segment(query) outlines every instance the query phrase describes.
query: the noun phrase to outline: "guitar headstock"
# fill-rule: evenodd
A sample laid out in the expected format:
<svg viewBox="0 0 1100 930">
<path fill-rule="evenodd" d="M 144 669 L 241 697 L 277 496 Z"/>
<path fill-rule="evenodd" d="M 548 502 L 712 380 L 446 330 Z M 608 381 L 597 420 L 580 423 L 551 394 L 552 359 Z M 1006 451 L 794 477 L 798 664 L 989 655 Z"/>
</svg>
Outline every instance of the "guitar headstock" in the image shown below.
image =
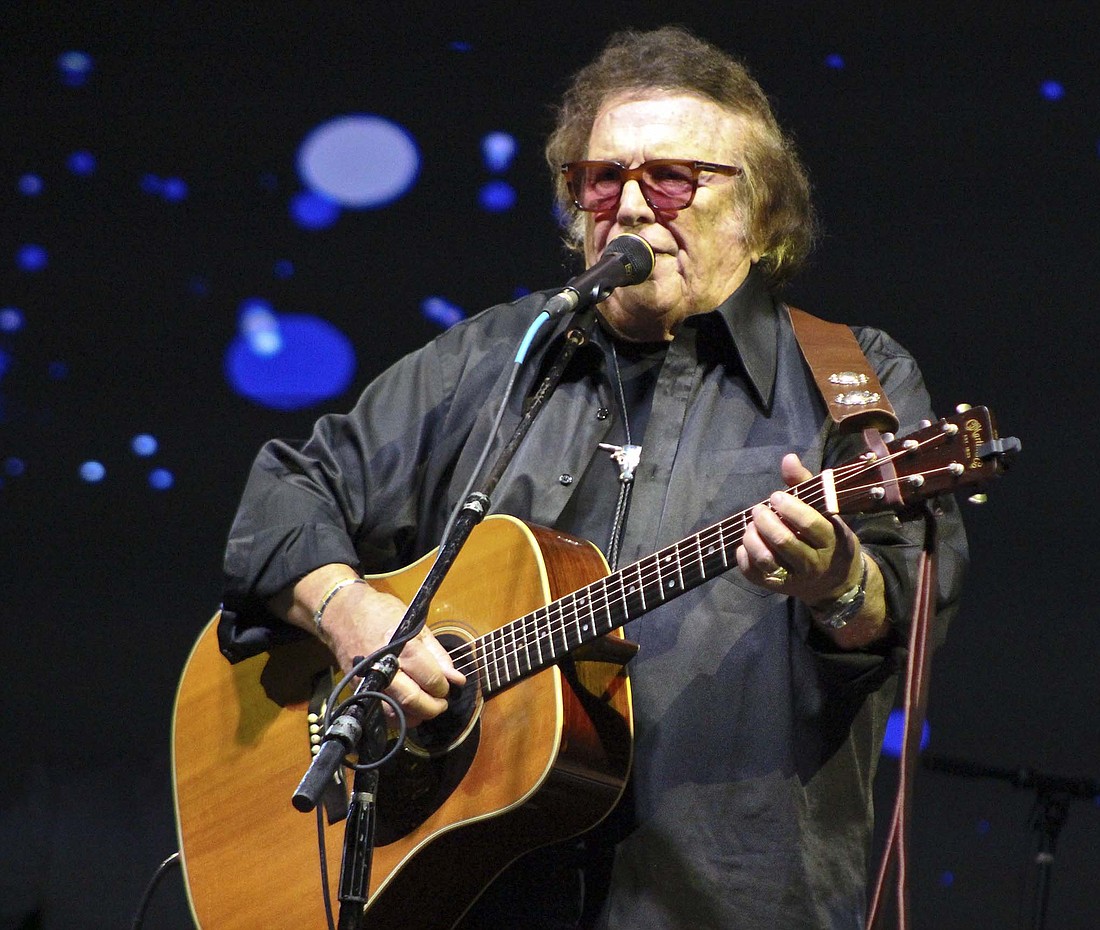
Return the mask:
<svg viewBox="0 0 1100 930">
<path fill-rule="evenodd" d="M 1022 447 L 1015 437 L 999 438 L 991 411 L 984 407 L 963 407 L 955 415 L 926 426 L 900 439 L 872 430 L 864 431 L 864 439 L 869 451 L 832 471 L 839 512 L 847 514 L 888 510 L 904 511 L 933 496 L 968 489 L 978 490 L 1007 468 L 1012 458 Z"/>
</svg>

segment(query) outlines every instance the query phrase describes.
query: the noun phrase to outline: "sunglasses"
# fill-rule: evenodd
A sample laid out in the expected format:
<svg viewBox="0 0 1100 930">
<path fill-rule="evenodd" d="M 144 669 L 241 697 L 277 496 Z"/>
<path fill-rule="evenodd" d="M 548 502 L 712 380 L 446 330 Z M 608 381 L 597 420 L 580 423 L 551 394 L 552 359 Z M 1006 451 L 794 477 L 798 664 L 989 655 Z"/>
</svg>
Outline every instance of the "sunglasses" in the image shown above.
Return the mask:
<svg viewBox="0 0 1100 930">
<path fill-rule="evenodd" d="M 576 207 L 583 211 L 598 212 L 614 208 L 619 202 L 624 184 L 631 180 L 637 181 L 647 204 L 654 210 L 679 210 L 690 206 L 697 191 L 700 173 L 708 172 L 730 176 L 741 176 L 744 170 L 739 167 L 685 159 L 653 159 L 631 169 L 613 161 L 579 161 L 563 164 L 561 168 L 568 189 Z"/>
</svg>

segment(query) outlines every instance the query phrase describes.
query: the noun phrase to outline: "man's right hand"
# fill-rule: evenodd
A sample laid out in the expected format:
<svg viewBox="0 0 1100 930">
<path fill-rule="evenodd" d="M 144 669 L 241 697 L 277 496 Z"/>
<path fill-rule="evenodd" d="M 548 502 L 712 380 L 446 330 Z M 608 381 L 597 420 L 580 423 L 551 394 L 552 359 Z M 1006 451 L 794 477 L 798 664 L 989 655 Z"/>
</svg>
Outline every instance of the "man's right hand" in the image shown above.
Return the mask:
<svg viewBox="0 0 1100 930">
<path fill-rule="evenodd" d="M 358 577 L 350 566 L 333 564 L 321 567 L 300 580 L 291 588 L 271 600 L 270 608 L 291 623 L 319 636 L 329 648 L 345 673 L 351 669 L 355 657 L 368 655 L 387 643 L 406 612 L 406 605 L 392 595 L 376 590 L 368 583 L 345 585 L 331 597 L 323 612 L 320 632 L 315 627 L 314 614 L 327 593 L 339 581 Z M 401 705 L 410 728 L 443 712 L 451 685 L 462 685 L 466 679 L 454 666 L 450 656 L 426 627 L 404 647 L 399 657 L 399 670 L 386 692 Z M 392 718 L 392 709 L 383 704 L 387 717 Z"/>
</svg>

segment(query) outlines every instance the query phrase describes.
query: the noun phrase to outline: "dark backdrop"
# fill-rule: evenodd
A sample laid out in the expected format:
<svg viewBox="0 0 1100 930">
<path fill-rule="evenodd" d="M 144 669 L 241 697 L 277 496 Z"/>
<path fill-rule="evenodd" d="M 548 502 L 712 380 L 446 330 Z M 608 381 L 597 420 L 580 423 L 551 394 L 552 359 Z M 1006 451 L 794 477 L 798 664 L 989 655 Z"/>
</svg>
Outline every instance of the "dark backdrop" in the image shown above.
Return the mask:
<svg viewBox="0 0 1100 930">
<path fill-rule="evenodd" d="M 964 607 L 934 666 L 930 749 L 987 765 L 1100 777 L 1095 581 L 1085 498 L 1096 444 L 1091 316 L 1095 310 L 1100 121 L 1097 14 L 1073 3 L 915 4 L 890 12 L 825 3 L 536 4 L 471 13 L 464 4 L 282 3 L 56 3 L 7 3 L 1 11 L 0 306 L 18 310 L 23 325 L 0 333 L 0 537 L 3 548 L 0 812 L 0 922 L 5 926 L 123 927 L 157 863 L 174 849 L 168 746 L 173 688 L 192 641 L 218 602 L 220 549 L 251 458 L 265 437 L 303 434 L 321 409 L 345 409 L 370 376 L 439 330 L 418 309 L 425 295 L 442 295 L 468 311 L 564 280 L 572 270 L 558 244 L 540 146 L 566 75 L 591 57 L 614 27 L 679 21 L 745 58 L 794 134 L 814 180 L 827 235 L 789 298 L 827 317 L 882 326 L 917 354 L 941 411 L 961 401 L 989 404 L 1026 449 L 1017 467 L 968 518 L 974 561 Z M 1033 795 L 1002 782 L 923 773 L 916 792 L 913 881 L 918 928 L 1026 927 L 1034 844 Z M 416 187 L 388 208 L 346 212 L 329 228 L 309 231 L 290 220 L 297 148 L 309 130 L 336 115 L 376 112 L 407 127 L 424 156 Z M 234 393 L 222 367 L 242 299 L 261 296 L 283 312 L 316 314 L 340 328 L 356 346 L 358 370 L 349 391 L 316 407 L 281 413 Z M 1092 800 L 1075 800 L 1057 852 L 1049 927 L 1097 927 L 1100 811 Z M 478 207 L 477 190 L 488 177 L 479 140 L 494 129 L 513 133 L 520 147 L 504 177 L 518 193 L 514 209 L 492 214 Z M 153 903 L 150 927 L 188 924 L 178 875 L 170 877 Z M 69 50 L 86 51 L 95 65 L 83 87 L 66 86 L 55 62 Z M 174 202 L 142 188 L 148 176 L 182 178 L 187 195 Z M 27 272 L 16 258 L 28 242 L 47 248 L 47 267 Z M 160 443 L 151 461 L 130 453 L 130 438 L 147 431 Z M 145 479 L 154 464 L 172 471 L 174 486 L 158 492 Z M 95 156 L 94 172 L 74 174 L 65 161 L 76 150 Z M 102 482 L 82 482 L 77 469 L 93 458 L 107 468 Z M 39 193 L 19 193 L 29 174 L 40 179 Z M 886 761 L 880 790 L 887 797 L 894 768 Z"/>
</svg>

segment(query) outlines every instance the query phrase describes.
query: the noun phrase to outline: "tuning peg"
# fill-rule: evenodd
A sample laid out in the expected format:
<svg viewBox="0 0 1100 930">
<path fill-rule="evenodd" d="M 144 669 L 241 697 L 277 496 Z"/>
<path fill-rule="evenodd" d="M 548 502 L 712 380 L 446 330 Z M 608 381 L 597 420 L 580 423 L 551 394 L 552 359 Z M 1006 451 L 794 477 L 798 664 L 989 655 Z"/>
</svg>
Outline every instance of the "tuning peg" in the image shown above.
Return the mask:
<svg viewBox="0 0 1100 930">
<path fill-rule="evenodd" d="M 888 444 L 895 440 L 896 436 L 893 432 L 883 432 L 882 437 L 883 441 Z"/>
<path fill-rule="evenodd" d="M 929 419 L 922 419 L 919 423 L 919 428 L 927 428 L 932 425 L 932 421 Z"/>
<path fill-rule="evenodd" d="M 984 493 L 977 493 L 968 497 L 968 502 L 975 505 L 981 505 L 988 502 L 988 495 Z"/>
<path fill-rule="evenodd" d="M 966 403 L 962 403 L 957 405 L 955 409 L 957 413 L 963 413 L 971 409 L 972 405 Z"/>
</svg>

